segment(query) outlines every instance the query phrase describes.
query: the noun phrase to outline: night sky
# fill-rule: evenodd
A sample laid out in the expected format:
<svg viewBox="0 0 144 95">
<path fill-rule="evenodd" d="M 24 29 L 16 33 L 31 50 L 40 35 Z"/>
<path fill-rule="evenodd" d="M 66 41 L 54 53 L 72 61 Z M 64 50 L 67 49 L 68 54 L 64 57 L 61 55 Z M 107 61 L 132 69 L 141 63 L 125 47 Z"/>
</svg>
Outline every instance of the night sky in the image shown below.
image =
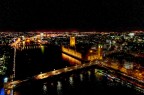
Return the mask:
<svg viewBox="0 0 144 95">
<path fill-rule="evenodd" d="M 81 30 L 86 30 L 107 31 L 115 31 L 136 30 L 143 30 L 144 28 L 144 1 L 142 0 L 130 0 L 132 1 L 126 0 L 121 1 L 115 0 L 116 1 L 106 0 L 92 0 L 94 1 L 88 0 L 36 0 L 0 0 L 0 30 L 12 30 L 21 31 L 38 30 L 42 29 L 49 30 L 53 29 L 60 30 L 72 29 Z"/>
</svg>

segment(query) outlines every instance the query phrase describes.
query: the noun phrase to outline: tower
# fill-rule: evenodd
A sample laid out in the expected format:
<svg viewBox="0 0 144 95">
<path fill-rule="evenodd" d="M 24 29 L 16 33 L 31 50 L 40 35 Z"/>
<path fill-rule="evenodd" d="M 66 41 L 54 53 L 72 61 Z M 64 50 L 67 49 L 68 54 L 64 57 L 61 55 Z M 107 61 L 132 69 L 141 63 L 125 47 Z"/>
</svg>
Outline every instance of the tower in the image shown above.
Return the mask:
<svg viewBox="0 0 144 95">
<path fill-rule="evenodd" d="M 75 47 L 75 36 L 71 36 L 70 39 L 70 45 L 71 47 Z"/>
<path fill-rule="evenodd" d="M 42 40 L 44 35 L 43 33 L 40 33 L 40 40 Z"/>
<path fill-rule="evenodd" d="M 98 59 L 102 59 L 102 45 L 98 45 Z"/>
</svg>

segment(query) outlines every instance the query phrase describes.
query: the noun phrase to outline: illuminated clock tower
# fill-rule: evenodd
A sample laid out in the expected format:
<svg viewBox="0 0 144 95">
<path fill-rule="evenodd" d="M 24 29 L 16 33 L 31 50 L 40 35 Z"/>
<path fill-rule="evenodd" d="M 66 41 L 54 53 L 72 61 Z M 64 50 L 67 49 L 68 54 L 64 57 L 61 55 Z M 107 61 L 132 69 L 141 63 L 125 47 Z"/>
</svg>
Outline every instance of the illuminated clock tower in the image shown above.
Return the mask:
<svg viewBox="0 0 144 95">
<path fill-rule="evenodd" d="M 102 45 L 98 45 L 98 58 L 101 59 L 102 59 Z"/>
<path fill-rule="evenodd" d="M 71 36 L 70 39 L 70 45 L 71 47 L 75 47 L 75 36 Z"/>
</svg>

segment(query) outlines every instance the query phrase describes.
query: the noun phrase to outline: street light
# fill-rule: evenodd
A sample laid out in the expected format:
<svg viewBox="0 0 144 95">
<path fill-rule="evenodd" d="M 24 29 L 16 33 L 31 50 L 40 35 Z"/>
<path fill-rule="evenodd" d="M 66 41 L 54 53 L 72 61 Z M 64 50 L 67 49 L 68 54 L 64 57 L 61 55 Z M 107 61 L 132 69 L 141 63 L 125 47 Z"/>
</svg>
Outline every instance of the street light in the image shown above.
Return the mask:
<svg viewBox="0 0 144 95">
<path fill-rule="evenodd" d="M 92 50 L 88 51 L 91 53 L 94 51 Z"/>
</svg>

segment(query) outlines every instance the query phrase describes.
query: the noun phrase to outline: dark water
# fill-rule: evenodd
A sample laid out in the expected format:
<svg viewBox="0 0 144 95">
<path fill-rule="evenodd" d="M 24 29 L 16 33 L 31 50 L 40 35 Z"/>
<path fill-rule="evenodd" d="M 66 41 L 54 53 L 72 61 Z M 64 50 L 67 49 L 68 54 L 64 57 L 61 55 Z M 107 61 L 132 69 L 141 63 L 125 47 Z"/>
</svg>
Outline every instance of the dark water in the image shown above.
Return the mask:
<svg viewBox="0 0 144 95">
<path fill-rule="evenodd" d="M 29 82 L 26 84 L 20 87 L 15 90 L 15 95 L 144 95 L 136 90 L 135 86 L 131 85 L 132 86 L 126 85 L 126 82 L 121 80 L 120 81 L 112 80 L 109 76 L 108 78 L 108 74 L 106 75 L 104 74 L 105 70 L 104 70 L 93 68 L 89 69 L 86 69 L 78 71 L 73 72 L 71 73 L 65 74 L 58 76 L 49 78 L 44 80 L 38 81 Z"/>
<path fill-rule="evenodd" d="M 76 71 L 56 76 L 47 79 L 35 81 L 30 81 L 26 83 L 15 89 L 14 90 L 15 95 L 144 95 L 140 91 L 136 90 L 136 87 L 132 85 L 131 86 L 127 85 L 123 80 L 116 81 L 107 76 L 110 74 L 105 72 L 107 72 L 107 71 L 100 68 L 92 67 L 94 68 L 89 68 Z M 17 49 L 16 62 L 16 79 L 24 79 L 27 77 L 34 76 L 32 75 L 38 74 L 41 72 L 52 71 L 50 70 L 62 68 L 66 66 L 70 66 L 71 63 L 63 59 L 62 60 L 62 55 L 60 51 L 60 48 L 55 46 L 45 46 L 45 47 L 26 49 L 21 51 Z"/>
<path fill-rule="evenodd" d="M 34 76 L 32 75 L 39 74 L 41 72 L 45 72 L 50 71 L 56 69 L 62 68 L 66 66 L 70 66 L 70 64 L 64 60 L 62 59 L 60 47 L 56 46 L 49 45 L 47 46 L 41 46 L 33 47 L 35 46 L 30 46 L 25 49 L 21 51 L 22 50 L 17 50 L 16 57 L 16 79 L 25 79 L 27 77 Z"/>
</svg>

